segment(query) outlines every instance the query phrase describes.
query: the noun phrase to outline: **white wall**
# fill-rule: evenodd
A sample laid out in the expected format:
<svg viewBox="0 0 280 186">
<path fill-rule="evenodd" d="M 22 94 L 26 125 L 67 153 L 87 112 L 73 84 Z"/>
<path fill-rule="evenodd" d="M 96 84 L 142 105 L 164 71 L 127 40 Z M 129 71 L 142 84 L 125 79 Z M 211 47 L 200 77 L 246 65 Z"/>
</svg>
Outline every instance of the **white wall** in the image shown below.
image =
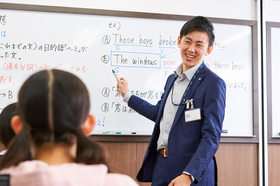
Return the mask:
<svg viewBox="0 0 280 186">
<path fill-rule="evenodd" d="M 238 19 L 257 20 L 256 5 L 257 0 L 236 0 L 232 1 L 226 0 L 167 0 L 139 0 L 135 1 L 131 0 L 0 0 L 0 2 L 11 3 L 25 4 L 44 5 L 56 6 L 75 7 L 83 8 L 102 9 L 114 10 L 133 11 L 140 12 L 161 13 L 181 15 L 201 15 L 209 17 L 227 18 Z"/>
<path fill-rule="evenodd" d="M 280 10 L 279 12 L 280 6 L 280 0 L 265 0 L 264 3 L 264 16 L 265 20 L 271 22 L 271 21 L 274 22 L 280 22 Z"/>
</svg>

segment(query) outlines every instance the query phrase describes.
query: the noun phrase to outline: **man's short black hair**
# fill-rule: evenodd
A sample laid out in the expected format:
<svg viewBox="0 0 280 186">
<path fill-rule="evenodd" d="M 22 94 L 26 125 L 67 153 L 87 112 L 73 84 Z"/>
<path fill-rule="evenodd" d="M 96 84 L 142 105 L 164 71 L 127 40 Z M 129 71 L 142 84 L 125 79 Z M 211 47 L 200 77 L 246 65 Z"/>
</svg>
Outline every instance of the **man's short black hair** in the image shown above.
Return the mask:
<svg viewBox="0 0 280 186">
<path fill-rule="evenodd" d="M 202 31 L 207 33 L 208 35 L 209 45 L 208 47 L 212 46 L 214 42 L 215 39 L 214 30 L 213 24 L 206 18 L 202 16 L 197 16 L 185 23 L 181 29 L 180 34 L 180 38 L 181 38 L 186 35 L 194 31 Z"/>
</svg>

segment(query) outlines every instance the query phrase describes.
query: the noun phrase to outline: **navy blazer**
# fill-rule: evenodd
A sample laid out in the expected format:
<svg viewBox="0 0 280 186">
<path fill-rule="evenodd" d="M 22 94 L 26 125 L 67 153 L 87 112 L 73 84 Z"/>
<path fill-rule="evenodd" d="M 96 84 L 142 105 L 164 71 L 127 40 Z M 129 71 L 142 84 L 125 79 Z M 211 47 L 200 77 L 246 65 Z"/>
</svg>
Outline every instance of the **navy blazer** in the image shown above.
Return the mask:
<svg viewBox="0 0 280 186">
<path fill-rule="evenodd" d="M 200 183 L 197 185 L 212 185 L 208 183 L 214 182 L 217 171 L 215 169 L 216 164 L 214 156 L 219 146 L 225 110 L 226 88 L 225 82 L 208 68 L 203 62 L 201 69 L 198 74 L 192 85 L 183 99 L 193 99 L 194 108 L 200 108 L 201 114 L 201 120 L 185 122 L 186 105 L 179 106 L 171 128 L 168 140 L 168 161 L 169 171 L 168 180 L 171 181 L 178 176 L 182 174 L 183 171 L 189 172 L 195 179 L 195 183 Z M 138 181 L 146 182 L 150 182 L 152 179 L 153 170 L 157 155 L 157 143 L 160 131 L 160 127 L 159 126 L 166 100 L 175 80 L 175 75 L 173 74 L 168 77 L 165 85 L 163 95 L 156 105 L 153 105 L 138 97 L 132 95 L 127 105 L 139 113 L 155 122 L 154 128 L 147 151 L 146 152 L 142 166 L 138 173 L 137 177 Z"/>
</svg>

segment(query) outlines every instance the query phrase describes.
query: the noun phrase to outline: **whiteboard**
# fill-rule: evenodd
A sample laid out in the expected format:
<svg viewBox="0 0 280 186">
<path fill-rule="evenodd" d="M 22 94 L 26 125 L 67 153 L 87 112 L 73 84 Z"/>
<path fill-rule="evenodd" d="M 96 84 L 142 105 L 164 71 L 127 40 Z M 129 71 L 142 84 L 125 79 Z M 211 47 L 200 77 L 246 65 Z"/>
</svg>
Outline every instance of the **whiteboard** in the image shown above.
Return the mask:
<svg viewBox="0 0 280 186">
<path fill-rule="evenodd" d="M 280 56 L 279 52 L 280 32 L 280 27 L 272 27 L 271 30 L 271 41 L 270 39 L 271 46 L 271 50 L 268 52 L 271 52 L 271 62 L 270 60 L 271 69 L 270 67 L 271 72 L 270 76 L 271 84 L 271 104 L 270 106 L 272 107 L 271 112 L 271 117 L 272 124 L 271 122 L 272 129 L 271 127 L 272 132 L 271 137 L 274 138 L 280 137 L 280 120 L 279 107 L 280 101 L 279 97 L 280 93 L 280 88 L 279 81 L 280 77 L 279 73 L 280 67 Z"/>
<path fill-rule="evenodd" d="M 17 94 L 22 83 L 33 73 L 43 69 L 50 69 L 55 68 L 69 71 L 75 74 L 84 81 L 89 90 L 91 98 L 91 113 L 97 117 L 97 125 L 92 134 L 119 134 L 150 135 L 154 126 L 153 122 L 140 115 L 128 107 L 116 90 L 116 80 L 112 73 L 112 69 L 116 71 L 119 77 L 124 77 L 128 80 L 130 92 L 156 105 L 162 93 L 165 82 L 167 78 L 181 62 L 177 41 L 180 30 L 185 21 L 177 20 L 97 15 L 34 11 L 8 10 L 0 9 L 0 33 L 0 108 L 3 109 L 7 104 L 17 101 Z M 253 67 L 252 25 L 214 23 L 216 39 L 213 52 L 205 61 L 206 65 L 226 81 L 227 89 L 226 112 L 223 129 L 228 132 L 222 134 L 223 136 L 244 137 L 254 135 L 253 108 Z"/>
</svg>

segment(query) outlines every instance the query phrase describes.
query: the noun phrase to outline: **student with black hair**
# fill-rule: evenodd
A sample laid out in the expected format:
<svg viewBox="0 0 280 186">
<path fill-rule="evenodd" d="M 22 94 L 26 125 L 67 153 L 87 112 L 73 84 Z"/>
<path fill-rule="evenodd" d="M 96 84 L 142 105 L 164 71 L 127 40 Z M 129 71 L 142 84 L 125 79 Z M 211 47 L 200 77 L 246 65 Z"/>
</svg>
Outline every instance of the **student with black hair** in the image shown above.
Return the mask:
<svg viewBox="0 0 280 186">
<path fill-rule="evenodd" d="M 12 141 L 6 154 L 1 158 L 0 163 L 1 174 L 10 174 L 10 186 L 34 185 L 47 186 L 53 185 L 66 186 L 89 186 L 96 185 L 100 186 L 123 185 L 133 186 L 138 184 L 133 179 L 125 175 L 109 173 L 100 148 L 88 138 L 95 125 L 96 120 L 94 116 L 89 114 L 90 104 L 90 100 L 89 93 L 84 83 L 76 76 L 68 72 L 57 70 L 44 70 L 36 73 L 27 79 L 22 86 L 18 95 L 18 103 L 17 107 L 19 115 L 12 118 L 12 128 L 18 136 Z"/>
<path fill-rule="evenodd" d="M 0 156 L 2 156 L 7 150 L 8 145 L 15 135 L 15 134 L 11 126 L 11 120 L 13 116 L 17 115 L 16 108 L 16 103 L 11 103 L 4 108 L 0 114 L 0 141 L 4 146 L 5 148 L 6 149 L 0 152 Z"/>
</svg>

